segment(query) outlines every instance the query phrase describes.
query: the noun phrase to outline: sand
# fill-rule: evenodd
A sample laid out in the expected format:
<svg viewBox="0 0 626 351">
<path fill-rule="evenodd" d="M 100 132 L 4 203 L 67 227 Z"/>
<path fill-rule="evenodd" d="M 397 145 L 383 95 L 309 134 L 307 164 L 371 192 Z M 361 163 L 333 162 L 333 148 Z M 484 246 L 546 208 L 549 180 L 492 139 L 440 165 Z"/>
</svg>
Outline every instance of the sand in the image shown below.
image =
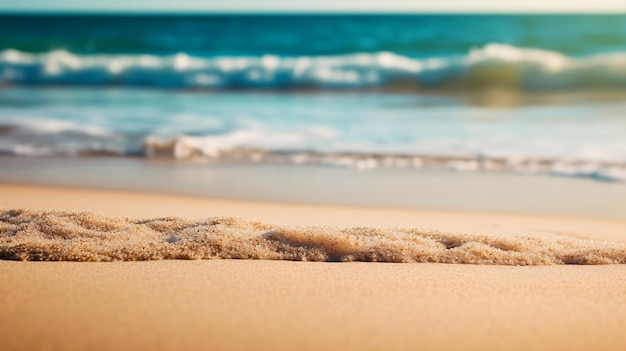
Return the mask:
<svg viewBox="0 0 626 351">
<path fill-rule="evenodd" d="M 324 225 L 292 226 L 263 223 L 236 217 L 214 217 L 197 220 L 178 217 L 137 218 L 115 217 L 93 212 L 60 210 L 11 209 L 0 212 L 0 259 L 31 261 L 81 261 L 85 262 L 136 261 L 174 259 L 243 259 L 334 262 L 439 263 L 508 265 L 603 264 L 626 264 L 626 244 L 613 242 L 576 239 L 544 239 L 526 236 L 510 237 L 445 232 L 438 230 L 407 227 L 337 227 Z"/>
<path fill-rule="evenodd" d="M 66 350 L 154 349 L 175 350 L 186 348 L 220 350 L 280 349 L 369 350 L 411 349 L 538 350 L 626 350 L 626 265 L 597 265 L 521 266 L 422 263 L 308 262 L 243 260 L 170 260 L 142 262 L 28 262 L 0 261 L 0 336 L 3 350 L 61 349 Z M 280 225 L 411 226 L 484 235 L 506 239 L 529 235 L 547 240 L 593 239 L 625 243 L 626 221 L 598 219 L 476 213 L 465 213 L 270 204 L 105 191 L 1 185 L 0 207 L 6 208 L 93 210 L 108 216 L 148 217 L 170 215 L 201 218 L 229 215 Z"/>
</svg>

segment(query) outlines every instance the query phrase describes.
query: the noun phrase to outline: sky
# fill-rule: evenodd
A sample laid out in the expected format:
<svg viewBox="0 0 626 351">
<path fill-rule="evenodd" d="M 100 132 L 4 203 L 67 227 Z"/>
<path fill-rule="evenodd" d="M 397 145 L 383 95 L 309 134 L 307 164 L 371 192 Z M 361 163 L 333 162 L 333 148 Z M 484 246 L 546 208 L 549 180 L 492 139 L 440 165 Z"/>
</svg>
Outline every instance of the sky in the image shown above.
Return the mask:
<svg viewBox="0 0 626 351">
<path fill-rule="evenodd" d="M 626 0 L 448 0 L 426 1 L 404 0 L 251 0 L 98 0 L 1 0 L 0 11 L 83 11 L 96 12 L 100 11 L 113 12 L 139 11 L 148 12 L 308 12 L 626 12 Z"/>
</svg>

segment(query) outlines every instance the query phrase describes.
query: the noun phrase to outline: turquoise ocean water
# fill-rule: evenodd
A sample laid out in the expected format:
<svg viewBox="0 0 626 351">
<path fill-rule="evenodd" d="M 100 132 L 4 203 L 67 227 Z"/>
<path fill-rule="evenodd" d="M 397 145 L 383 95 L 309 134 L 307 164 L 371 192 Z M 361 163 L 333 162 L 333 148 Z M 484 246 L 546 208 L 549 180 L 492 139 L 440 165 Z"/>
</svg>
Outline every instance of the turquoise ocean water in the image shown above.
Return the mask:
<svg viewBox="0 0 626 351">
<path fill-rule="evenodd" d="M 21 157 L 69 157 L 102 155 L 207 162 L 228 161 L 335 167 L 365 170 L 376 168 L 433 168 L 464 172 L 486 171 L 583 177 L 615 181 L 626 181 L 626 15 L 440 15 L 180 15 L 174 16 L 0 15 L 0 154 Z"/>
</svg>

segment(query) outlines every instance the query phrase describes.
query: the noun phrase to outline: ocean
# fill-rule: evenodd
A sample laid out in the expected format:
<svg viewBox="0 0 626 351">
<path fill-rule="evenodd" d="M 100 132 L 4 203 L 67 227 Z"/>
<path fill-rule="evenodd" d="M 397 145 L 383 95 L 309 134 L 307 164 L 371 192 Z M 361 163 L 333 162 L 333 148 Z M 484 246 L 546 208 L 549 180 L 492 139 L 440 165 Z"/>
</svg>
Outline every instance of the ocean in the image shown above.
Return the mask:
<svg viewBox="0 0 626 351">
<path fill-rule="evenodd" d="M 0 15 L 0 156 L 23 158 L 135 158 L 206 164 L 234 163 L 347 169 L 358 172 L 380 169 L 433 169 L 460 173 L 477 172 L 583 178 L 592 181 L 626 182 L 626 15 L 157 15 Z"/>
</svg>

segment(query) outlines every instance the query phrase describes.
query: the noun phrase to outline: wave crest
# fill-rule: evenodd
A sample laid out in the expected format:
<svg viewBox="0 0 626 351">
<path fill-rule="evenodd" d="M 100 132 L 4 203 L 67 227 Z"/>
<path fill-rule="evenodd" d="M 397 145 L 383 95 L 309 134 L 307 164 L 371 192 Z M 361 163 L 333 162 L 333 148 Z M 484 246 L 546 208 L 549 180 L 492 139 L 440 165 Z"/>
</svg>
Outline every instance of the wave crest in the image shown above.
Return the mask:
<svg viewBox="0 0 626 351">
<path fill-rule="evenodd" d="M 347 55 L 286 57 L 271 55 L 252 57 L 193 57 L 184 53 L 168 56 L 142 55 L 78 55 L 62 50 L 34 54 L 8 49 L 0 52 L 0 82 L 7 84 L 67 85 L 84 85 L 103 86 L 114 85 L 196 89 L 357 89 L 366 88 L 404 90 L 452 89 L 462 91 L 496 86 L 526 91 L 543 90 L 626 89 L 626 52 L 620 52 L 576 58 L 545 50 L 523 48 L 494 43 L 470 51 L 467 55 L 455 57 L 412 58 L 389 52 L 351 54 Z"/>
<path fill-rule="evenodd" d="M 31 156 L 65 156 L 88 155 L 123 155 L 129 153 L 125 150 L 124 137 L 104 128 L 91 125 L 82 125 L 76 122 L 56 119 L 16 119 L 11 121 L 0 122 L 0 155 Z"/>
<path fill-rule="evenodd" d="M 222 134 L 201 136 L 181 135 L 170 137 L 151 135 L 130 135 L 114 132 L 98 126 L 82 125 L 66 121 L 38 119 L 8 122 L 0 125 L 0 155 L 27 156 L 136 156 L 181 161 L 208 162 L 240 162 L 263 163 L 299 166 L 305 165 L 366 170 L 381 168 L 427 169 L 439 169 L 464 172 L 486 171 L 491 172 L 508 172 L 522 174 L 546 174 L 550 175 L 588 178 L 605 181 L 626 181 L 626 164 L 621 156 L 609 157 L 602 153 L 576 153 L 559 155 L 516 152 L 492 152 L 488 149 L 471 152 L 462 152 L 451 149 L 441 149 L 437 151 L 420 150 L 395 151 L 372 151 L 367 149 L 352 151 L 331 144 L 340 137 L 339 132 L 329 127 L 310 125 L 296 130 L 278 131 L 260 127 L 236 129 Z"/>
<path fill-rule="evenodd" d="M 577 158 L 554 158 L 513 155 L 505 156 L 437 154 L 331 151 L 315 151 L 303 149 L 293 150 L 249 147 L 248 144 L 254 144 L 247 134 L 234 133 L 220 137 L 211 136 L 203 137 L 181 136 L 165 139 L 149 137 L 144 140 L 144 151 L 147 156 L 167 159 L 205 161 L 237 161 L 297 165 L 312 165 L 365 170 L 379 168 L 443 169 L 457 171 L 473 171 L 510 172 L 524 174 L 548 174 L 562 176 L 591 178 L 606 181 L 626 181 L 626 164 L 617 161 Z M 267 139 L 272 139 L 268 135 L 262 134 Z"/>
</svg>

